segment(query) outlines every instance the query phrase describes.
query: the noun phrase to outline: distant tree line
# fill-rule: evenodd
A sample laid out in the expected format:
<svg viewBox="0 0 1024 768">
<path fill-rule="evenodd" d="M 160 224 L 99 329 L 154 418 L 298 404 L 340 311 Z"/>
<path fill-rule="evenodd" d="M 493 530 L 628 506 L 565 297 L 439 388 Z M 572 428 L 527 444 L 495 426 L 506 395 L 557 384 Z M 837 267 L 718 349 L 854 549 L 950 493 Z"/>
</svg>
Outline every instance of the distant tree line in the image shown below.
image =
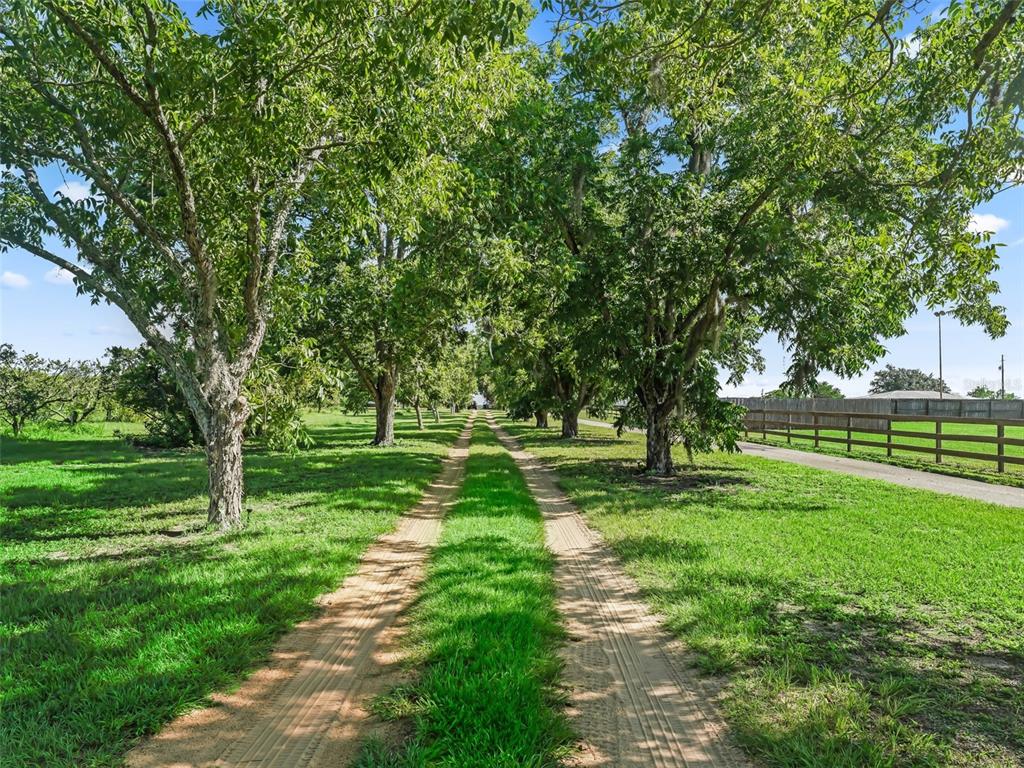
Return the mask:
<svg viewBox="0 0 1024 768">
<path fill-rule="evenodd" d="M 14 436 L 20 436 L 28 423 L 51 423 L 74 427 L 88 421 L 142 422 L 144 434 L 127 433 L 124 438 L 135 445 L 152 448 L 177 448 L 203 444 L 202 430 L 176 382 L 160 357 L 147 344 L 135 348 L 111 347 L 100 361 L 58 360 L 16 351 L 11 344 L 0 345 L 0 411 Z M 246 437 L 262 440 L 272 450 L 296 450 L 313 444 L 302 418 L 303 410 L 330 407 L 357 412 L 365 410 L 367 397 L 363 386 L 336 367 L 323 360 L 311 343 L 282 346 L 273 357 L 264 356 L 246 379 L 245 392 L 253 411 L 246 425 Z M 476 388 L 472 345 L 458 346 L 432 370 L 410 375 L 400 401 L 415 409 L 422 429 L 421 408 L 432 410 L 465 408 Z"/>
</svg>

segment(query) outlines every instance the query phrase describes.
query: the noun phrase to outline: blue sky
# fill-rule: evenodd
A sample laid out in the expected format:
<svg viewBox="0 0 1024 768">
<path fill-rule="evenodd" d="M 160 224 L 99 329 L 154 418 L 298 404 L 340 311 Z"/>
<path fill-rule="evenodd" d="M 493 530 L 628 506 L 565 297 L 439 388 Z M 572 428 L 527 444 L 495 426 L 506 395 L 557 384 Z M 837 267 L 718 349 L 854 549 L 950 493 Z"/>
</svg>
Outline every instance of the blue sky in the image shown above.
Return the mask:
<svg viewBox="0 0 1024 768">
<path fill-rule="evenodd" d="M 0 340 L 23 350 L 60 358 L 99 358 L 110 345 L 137 345 L 142 339 L 118 308 L 104 304 L 92 305 L 88 297 L 76 295 L 75 286 L 51 265 L 18 249 L 0 255 Z M 1024 189 L 1016 188 L 1003 193 L 975 212 L 978 225 L 994 231 L 993 241 L 999 244 L 999 303 L 1006 306 L 1011 326 L 1006 336 L 992 341 L 978 328 L 960 326 L 953 318 L 943 318 L 944 377 L 953 390 L 962 393 L 979 383 L 998 384 L 1000 354 L 1006 355 L 1007 388 L 1024 395 Z M 848 396 L 866 393 L 871 371 L 887 363 L 938 373 L 938 320 L 923 310 L 907 321 L 905 335 L 888 343 L 888 354 L 860 378 L 848 381 L 826 374 L 823 378 L 834 383 Z M 722 389 L 725 395 L 755 395 L 780 385 L 789 363 L 785 351 L 774 339 L 766 338 L 762 346 L 768 368 L 763 375 L 751 375 L 741 385 Z M 82 184 L 52 168 L 41 171 L 41 181 L 49 193 L 59 190 L 72 197 L 88 193 Z M 60 254 L 74 256 L 53 240 L 48 244 Z M 539 19 L 530 32 L 542 38 Z"/>
</svg>

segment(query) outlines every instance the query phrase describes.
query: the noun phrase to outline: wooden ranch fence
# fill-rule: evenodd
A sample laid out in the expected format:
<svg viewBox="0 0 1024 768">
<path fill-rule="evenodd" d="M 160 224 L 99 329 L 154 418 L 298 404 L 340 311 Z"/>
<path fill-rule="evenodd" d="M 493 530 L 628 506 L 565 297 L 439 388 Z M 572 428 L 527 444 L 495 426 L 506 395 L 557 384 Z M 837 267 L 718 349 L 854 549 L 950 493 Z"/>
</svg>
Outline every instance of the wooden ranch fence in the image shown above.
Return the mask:
<svg viewBox="0 0 1024 768">
<path fill-rule="evenodd" d="M 847 451 L 852 451 L 853 446 L 884 448 L 890 458 L 895 450 L 932 454 L 938 464 L 946 456 L 996 463 L 998 472 L 1004 472 L 1006 464 L 1024 465 L 1024 456 L 1006 455 L 1006 446 L 1024 446 L 1024 439 L 1007 437 L 1005 433 L 1007 427 L 1024 427 L 1024 419 L 940 415 L 884 414 L 859 411 L 748 408 L 744 419 L 745 435 L 760 433 L 765 440 L 769 435 L 786 438 L 788 444 L 795 440 L 813 440 L 815 449 L 823 442 L 845 444 Z M 995 445 L 995 453 L 944 448 L 944 441 Z M 956 432 L 956 426 L 965 424 L 995 426 L 996 435 L 965 434 Z M 934 432 L 893 429 L 893 422 L 920 422 L 934 424 Z M 908 438 L 931 440 L 932 446 L 899 442 L 893 439 Z M 854 437 L 854 433 L 884 436 L 884 441 Z M 845 437 L 821 433 L 838 431 L 846 431 Z M 947 433 L 946 426 L 954 431 Z"/>
</svg>

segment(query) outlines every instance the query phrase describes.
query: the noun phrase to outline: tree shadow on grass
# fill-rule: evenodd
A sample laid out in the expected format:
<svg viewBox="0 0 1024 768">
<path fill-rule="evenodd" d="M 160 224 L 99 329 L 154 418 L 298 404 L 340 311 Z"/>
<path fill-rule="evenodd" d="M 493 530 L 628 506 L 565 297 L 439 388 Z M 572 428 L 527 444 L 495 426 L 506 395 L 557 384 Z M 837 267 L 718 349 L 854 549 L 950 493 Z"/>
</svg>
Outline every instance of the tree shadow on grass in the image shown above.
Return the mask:
<svg viewBox="0 0 1024 768">
<path fill-rule="evenodd" d="M 84 437 L 73 439 L 56 439 L 25 437 L 14 438 L 8 435 L 0 436 L 0 466 L 12 466 L 20 464 L 44 462 L 59 464 L 70 462 L 96 462 L 101 456 L 103 463 L 128 462 L 137 461 L 143 454 L 126 443 L 117 439 Z"/>
<path fill-rule="evenodd" d="M 192 460 L 140 465 L 117 465 L 94 469 L 86 465 L 67 466 L 62 471 L 82 476 L 84 481 L 56 490 L 46 483 L 15 485 L 6 491 L 9 519 L 0 523 L 0 537 L 7 541 L 56 540 L 75 537 L 100 538 L 105 535 L 137 535 L 155 532 L 161 525 L 180 518 L 201 518 L 205 512 L 206 462 Z M 247 506 L 256 515 L 271 513 L 276 498 L 296 494 L 334 496 L 334 501 L 320 500 L 316 503 L 345 503 L 366 511 L 383 510 L 411 506 L 440 464 L 440 457 L 396 449 L 373 455 L 296 456 L 250 457 L 246 466 Z M 114 518 L 104 512 L 154 505 L 181 504 L 180 508 L 146 513 L 139 521 L 151 527 L 125 528 L 124 516 Z M 139 518 L 138 511 L 131 509 L 132 518 Z"/>
<path fill-rule="evenodd" d="M 201 455 L 135 456 L 132 463 L 113 461 L 125 449 L 114 441 L 96 441 L 105 452 L 91 457 L 93 464 L 66 464 L 53 472 L 19 469 L 5 479 L 14 485 L 4 497 L 8 508 L 0 528 L 5 545 L 0 618 L 10 630 L 0 662 L 0 676 L 5 682 L 4 718 L 0 726 L 5 762 L 49 765 L 114 764 L 135 738 L 153 731 L 213 690 L 229 685 L 266 655 L 281 631 L 314 612 L 315 597 L 333 588 L 353 569 L 368 542 L 391 526 L 396 514 L 413 506 L 440 466 L 443 445 L 453 442 L 459 424 L 444 424 L 431 435 L 392 449 L 319 449 L 293 456 L 257 451 L 247 453 L 249 525 L 244 531 L 225 534 L 204 530 L 206 466 Z M 83 450 L 99 449 L 89 440 Z"/>
<path fill-rule="evenodd" d="M 22 628 L 5 643 L 5 679 L 17 682 L 5 692 L 4 755 L 16 764 L 76 764 L 113 762 L 135 737 L 154 731 L 188 705 L 200 703 L 210 691 L 226 686 L 268 653 L 280 631 L 313 613 L 313 598 L 333 587 L 338 574 L 352 569 L 367 537 L 339 537 L 329 546 L 304 547 L 300 539 L 287 549 L 254 547 L 235 552 L 224 548 L 225 537 L 204 537 L 185 546 L 152 547 L 117 557 L 92 558 L 87 578 L 69 578 L 68 569 L 82 569 L 82 562 L 39 563 L 4 591 L 4 620 Z"/>
<path fill-rule="evenodd" d="M 68 482 L 54 486 L 50 479 L 12 484 L 5 491 L 8 518 L 0 523 L 0 538 L 10 541 L 54 541 L 75 537 L 98 539 L 108 535 L 126 536 L 147 534 L 183 517 L 201 519 L 205 512 L 206 466 L 203 454 L 164 453 L 158 456 L 135 456 L 135 462 L 108 462 L 110 455 L 120 456 L 122 449 L 110 441 L 97 441 L 103 450 L 93 457 L 93 463 L 66 464 L 59 469 Z M 404 446 L 376 449 L 357 444 L 347 451 L 338 450 L 345 443 L 332 443 L 332 447 L 293 454 L 248 451 L 245 459 L 247 506 L 253 515 L 268 514 L 267 507 L 283 496 L 301 494 L 323 497 L 315 503 L 349 504 L 369 512 L 411 506 L 441 463 L 440 451 L 424 452 L 424 445 L 451 445 L 459 424 L 441 424 L 438 429 Z M 125 527 L 125 515 L 110 516 L 104 512 L 172 503 L 180 507 L 130 512 L 132 518 L 141 525 Z M 356 433 L 360 440 L 367 435 L 367 425 L 358 423 Z M 57 441 L 61 445 L 74 444 L 78 441 Z"/>
<path fill-rule="evenodd" d="M 854 597 L 767 575 L 753 562 L 749 568 L 723 569 L 715 565 L 704 542 L 669 540 L 651 534 L 617 539 L 613 548 L 625 564 L 660 576 L 645 580 L 645 592 L 667 615 L 667 626 L 694 651 L 696 665 L 713 674 L 730 673 L 736 683 L 729 707 L 738 737 L 750 750 L 771 765 L 819 764 L 833 766 L 928 764 L 945 762 L 948 748 L 970 755 L 989 755 L 997 765 L 1023 758 L 1024 655 L 1012 651 L 984 649 L 983 641 L 972 633 L 952 634 L 939 622 L 924 624 L 899 611 L 873 607 Z"/>
<path fill-rule="evenodd" d="M 958 764 L 1013 765 L 1024 763 L 1024 654 L 1016 644 L 1012 649 L 989 647 L 983 634 L 937 608 L 922 619 L 917 606 L 879 605 L 868 597 L 842 593 L 812 579 L 775 576 L 756 562 L 726 565 L 700 536 L 681 537 L 650 530 L 624 536 L 631 529 L 615 525 L 614 551 L 627 568 L 640 576 L 647 598 L 665 615 L 668 628 L 692 650 L 692 662 L 712 675 L 728 675 L 732 683 L 726 705 L 735 733 L 748 750 L 767 765 L 877 766 Z M 620 456 L 598 456 L 550 447 L 542 456 L 553 464 L 576 503 L 600 516 L 653 515 L 670 508 L 673 515 L 709 520 L 748 515 L 771 526 L 773 520 L 812 518 L 831 506 L 816 493 L 795 486 L 791 492 L 774 494 L 768 507 L 742 467 L 713 461 L 700 466 L 689 485 L 647 483 L 635 474 L 635 463 Z M 530 435 L 529 442 L 553 447 L 556 441 Z"/>
<path fill-rule="evenodd" d="M 416 735 L 382 755 L 365 755 L 360 765 L 418 764 L 427 754 L 453 765 L 479 764 L 485 755 L 502 755 L 504 765 L 556 765 L 569 750 L 572 736 L 567 725 L 556 684 L 560 665 L 552 645 L 562 634 L 552 607 L 554 596 L 549 577 L 551 556 L 541 547 L 519 547 L 503 536 L 482 534 L 440 546 L 434 551 L 428 580 L 410 611 L 414 621 L 411 640 L 415 661 L 422 666 L 422 676 L 415 685 L 394 691 L 381 709 L 415 715 Z"/>
<path fill-rule="evenodd" d="M 749 477 L 741 471 L 725 465 L 703 464 L 695 468 L 682 467 L 671 477 L 659 477 L 645 474 L 636 462 L 624 461 L 620 459 L 592 459 L 585 462 L 566 465 L 558 471 L 567 476 L 584 477 L 613 483 L 620 489 L 632 492 L 651 492 L 661 496 L 683 492 L 725 490 L 732 486 L 747 487 L 751 485 Z"/>
</svg>

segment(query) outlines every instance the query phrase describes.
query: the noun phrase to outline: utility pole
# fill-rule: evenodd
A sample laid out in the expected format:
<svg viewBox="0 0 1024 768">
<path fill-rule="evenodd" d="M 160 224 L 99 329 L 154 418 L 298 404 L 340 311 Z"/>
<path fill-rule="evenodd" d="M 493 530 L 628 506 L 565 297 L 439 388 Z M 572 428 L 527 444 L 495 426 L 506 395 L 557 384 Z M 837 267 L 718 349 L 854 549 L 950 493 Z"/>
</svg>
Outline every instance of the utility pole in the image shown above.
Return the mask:
<svg viewBox="0 0 1024 768">
<path fill-rule="evenodd" d="M 999 368 L 1001 376 L 1000 396 L 1000 400 L 1005 399 L 1005 355 L 1001 354 L 1000 359 L 1000 364 Z"/>
<path fill-rule="evenodd" d="M 939 400 L 943 399 L 944 382 L 943 373 L 942 339 L 941 319 L 943 315 L 948 313 L 944 310 L 934 312 L 938 322 L 939 363 Z"/>
</svg>

